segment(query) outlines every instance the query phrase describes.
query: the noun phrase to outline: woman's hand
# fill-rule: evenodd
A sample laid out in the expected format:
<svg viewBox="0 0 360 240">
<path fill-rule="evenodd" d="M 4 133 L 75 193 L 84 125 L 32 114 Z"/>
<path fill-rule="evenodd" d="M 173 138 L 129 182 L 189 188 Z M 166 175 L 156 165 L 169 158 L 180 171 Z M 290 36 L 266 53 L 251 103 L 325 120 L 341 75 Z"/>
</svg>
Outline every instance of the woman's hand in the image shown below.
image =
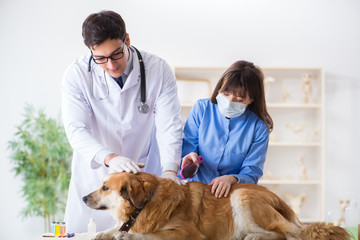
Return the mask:
<svg viewBox="0 0 360 240">
<path fill-rule="evenodd" d="M 237 178 L 231 175 L 224 175 L 213 179 L 209 185 L 211 185 L 212 186 L 211 191 L 215 196 L 215 197 L 220 198 L 224 196 L 225 197 L 227 197 L 230 191 L 232 183 L 233 184 L 238 182 Z"/>
<path fill-rule="evenodd" d="M 198 158 L 198 154 L 194 152 L 192 152 L 183 157 L 181 167 L 182 168 L 187 164 L 193 162 L 194 162 L 196 166 L 197 165 L 198 168 L 199 166 L 199 164 L 197 158 Z"/>
</svg>

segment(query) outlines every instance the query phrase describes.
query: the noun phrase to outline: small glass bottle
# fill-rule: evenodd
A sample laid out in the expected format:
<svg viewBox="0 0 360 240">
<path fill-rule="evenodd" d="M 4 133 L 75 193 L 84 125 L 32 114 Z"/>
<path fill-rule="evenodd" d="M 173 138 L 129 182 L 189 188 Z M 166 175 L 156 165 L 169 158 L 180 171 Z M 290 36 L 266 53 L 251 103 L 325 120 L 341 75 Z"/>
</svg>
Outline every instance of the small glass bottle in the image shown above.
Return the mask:
<svg viewBox="0 0 360 240">
<path fill-rule="evenodd" d="M 352 237 L 351 239 L 356 240 L 358 240 L 358 226 L 359 218 L 358 214 L 357 202 L 353 200 L 350 202 L 350 206 L 345 209 L 345 218 L 346 228 Z"/>
<path fill-rule="evenodd" d="M 88 226 L 88 233 L 91 237 L 92 236 L 96 234 L 96 225 L 95 220 L 94 218 L 90 218 L 90 220 Z"/>
<path fill-rule="evenodd" d="M 65 222 L 62 222 L 60 226 L 60 235 L 66 235 L 66 226 Z"/>
<path fill-rule="evenodd" d="M 332 226 L 334 226 L 334 219 L 335 219 L 334 215 L 330 210 L 327 215 L 327 222 L 326 220 L 327 225 Z"/>
<path fill-rule="evenodd" d="M 51 234 L 54 235 L 55 235 L 55 228 L 56 222 L 54 221 L 52 221 L 51 226 Z"/>
<path fill-rule="evenodd" d="M 60 222 L 56 222 L 55 227 L 55 236 L 59 236 L 60 234 Z"/>
</svg>

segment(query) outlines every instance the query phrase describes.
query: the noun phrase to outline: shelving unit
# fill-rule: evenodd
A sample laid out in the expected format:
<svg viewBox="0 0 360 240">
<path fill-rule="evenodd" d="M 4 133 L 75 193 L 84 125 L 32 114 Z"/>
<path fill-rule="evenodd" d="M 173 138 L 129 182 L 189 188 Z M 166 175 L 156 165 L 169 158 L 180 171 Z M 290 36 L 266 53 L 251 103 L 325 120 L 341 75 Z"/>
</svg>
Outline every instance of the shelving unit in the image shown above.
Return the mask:
<svg viewBox="0 0 360 240">
<path fill-rule="evenodd" d="M 274 129 L 270 136 L 269 148 L 264 168 L 264 176 L 260 179 L 259 184 L 267 187 L 289 203 L 286 194 L 297 196 L 305 194 L 306 198 L 298 215 L 301 221 L 305 223 L 310 223 L 318 221 L 324 221 L 324 172 L 325 166 L 324 147 L 324 131 L 325 127 L 324 110 L 325 96 L 323 71 L 319 68 L 262 68 L 265 76 L 265 92 L 268 110 L 274 122 Z M 175 67 L 176 78 L 180 80 L 189 79 L 195 80 L 193 85 L 190 80 L 188 86 L 179 86 L 179 96 L 182 108 L 182 118 L 184 123 L 191 108 L 197 99 L 210 96 L 217 82 L 226 68 L 215 68 Z M 207 95 L 203 92 L 198 94 L 202 87 L 196 84 L 197 79 L 206 80 L 211 90 Z M 190 93 L 189 89 L 196 89 Z"/>
<path fill-rule="evenodd" d="M 209 98 L 218 80 L 221 76 L 225 69 L 226 68 L 208 68 L 186 67 L 174 67 L 175 75 L 177 79 L 178 87 L 178 93 L 181 106 L 181 117 L 184 124 L 193 105 L 197 99 L 205 98 Z M 208 85 L 204 86 L 198 83 L 198 78 L 202 81 L 206 81 Z M 185 83 L 181 80 L 187 80 Z"/>
</svg>

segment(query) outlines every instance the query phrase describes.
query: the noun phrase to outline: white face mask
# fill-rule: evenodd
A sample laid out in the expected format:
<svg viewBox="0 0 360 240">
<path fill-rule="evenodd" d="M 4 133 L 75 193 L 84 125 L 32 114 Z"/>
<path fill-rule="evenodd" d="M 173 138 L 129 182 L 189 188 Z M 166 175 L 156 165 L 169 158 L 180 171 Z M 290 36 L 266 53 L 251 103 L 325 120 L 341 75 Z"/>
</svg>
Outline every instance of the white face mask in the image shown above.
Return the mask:
<svg viewBox="0 0 360 240">
<path fill-rule="evenodd" d="M 239 102 L 233 102 L 231 101 L 223 95 L 224 94 L 219 93 L 216 98 L 219 109 L 220 112 L 225 116 L 229 118 L 233 118 L 241 115 L 245 112 L 247 105 Z"/>
</svg>

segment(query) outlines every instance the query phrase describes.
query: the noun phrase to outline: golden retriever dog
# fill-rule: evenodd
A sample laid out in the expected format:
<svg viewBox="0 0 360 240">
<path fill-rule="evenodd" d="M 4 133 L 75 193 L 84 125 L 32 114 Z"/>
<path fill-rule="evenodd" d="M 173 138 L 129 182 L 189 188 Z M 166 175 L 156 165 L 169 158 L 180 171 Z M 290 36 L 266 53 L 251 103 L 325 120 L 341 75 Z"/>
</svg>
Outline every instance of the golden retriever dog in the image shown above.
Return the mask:
<svg viewBox="0 0 360 240">
<path fill-rule="evenodd" d="M 117 220 L 117 224 L 114 228 L 99 233 L 91 239 L 96 240 L 120 239 L 147 240 L 193 240 L 197 239 L 216 240 L 233 240 L 237 239 L 254 240 L 308 240 L 312 239 L 323 240 L 343 240 L 350 239 L 349 235 L 343 228 L 334 226 L 330 227 L 322 223 L 314 224 L 306 227 L 302 224 L 289 206 L 275 194 L 264 187 L 253 184 L 238 183 L 233 185 L 229 197 L 217 198 L 212 194 L 210 185 L 199 182 L 189 182 L 185 185 L 181 186 L 168 179 L 163 179 L 147 173 L 140 173 L 136 174 L 123 172 L 110 174 L 104 181 L 101 187 L 83 198 L 84 202 L 91 208 L 110 211 L 111 215 Z"/>
</svg>

